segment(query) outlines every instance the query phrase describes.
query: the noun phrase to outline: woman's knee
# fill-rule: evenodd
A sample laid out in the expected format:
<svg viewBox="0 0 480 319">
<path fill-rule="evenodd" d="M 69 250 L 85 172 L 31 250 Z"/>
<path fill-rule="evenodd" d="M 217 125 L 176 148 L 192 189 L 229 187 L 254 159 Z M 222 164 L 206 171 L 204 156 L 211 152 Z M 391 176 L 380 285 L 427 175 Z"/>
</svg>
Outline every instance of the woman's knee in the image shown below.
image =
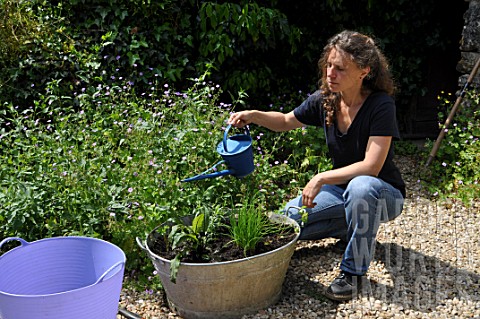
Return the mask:
<svg viewBox="0 0 480 319">
<path fill-rule="evenodd" d="M 380 179 L 372 176 L 358 176 L 351 180 L 346 189 L 344 196 L 345 204 L 356 211 L 367 211 L 371 214 L 380 214 L 380 218 L 382 222 L 394 219 L 396 217 L 401 213 L 403 205 L 403 198 L 400 192 L 384 182 Z"/>
<path fill-rule="evenodd" d="M 371 176 L 361 175 L 363 176 L 358 176 L 352 179 L 348 184 L 346 190 L 343 197 L 347 200 L 348 197 L 355 198 L 361 198 L 365 199 L 372 196 L 377 197 L 380 189 L 382 186 L 382 182 L 378 178 Z"/>
</svg>

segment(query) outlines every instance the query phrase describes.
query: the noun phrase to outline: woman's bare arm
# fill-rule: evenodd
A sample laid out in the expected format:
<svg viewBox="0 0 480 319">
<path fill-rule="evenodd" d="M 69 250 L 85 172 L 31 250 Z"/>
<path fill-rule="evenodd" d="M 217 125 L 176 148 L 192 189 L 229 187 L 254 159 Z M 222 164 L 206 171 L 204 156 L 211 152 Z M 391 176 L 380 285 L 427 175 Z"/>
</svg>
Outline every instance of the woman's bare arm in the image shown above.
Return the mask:
<svg viewBox="0 0 480 319">
<path fill-rule="evenodd" d="M 303 126 L 303 124 L 297 120 L 293 113 L 293 111 L 288 113 L 274 112 L 266 112 L 254 110 L 248 110 L 232 114 L 229 119 L 227 123 L 237 127 L 244 127 L 244 126 L 252 123 L 261 126 L 265 127 L 273 131 L 279 132 L 292 130 Z"/>
</svg>

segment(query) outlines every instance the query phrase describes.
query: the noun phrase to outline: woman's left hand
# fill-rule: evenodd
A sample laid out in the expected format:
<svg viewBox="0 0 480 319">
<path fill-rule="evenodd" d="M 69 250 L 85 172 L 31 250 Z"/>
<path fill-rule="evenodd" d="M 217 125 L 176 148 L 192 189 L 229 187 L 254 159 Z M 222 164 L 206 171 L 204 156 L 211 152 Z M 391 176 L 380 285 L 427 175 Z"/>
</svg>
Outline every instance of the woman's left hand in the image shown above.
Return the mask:
<svg viewBox="0 0 480 319">
<path fill-rule="evenodd" d="M 302 195 L 302 205 L 307 207 L 308 208 L 313 208 L 316 204 L 314 201 L 315 198 L 320 191 L 320 190 L 323 185 L 322 181 L 321 174 L 317 174 L 309 181 L 303 190 Z"/>
</svg>

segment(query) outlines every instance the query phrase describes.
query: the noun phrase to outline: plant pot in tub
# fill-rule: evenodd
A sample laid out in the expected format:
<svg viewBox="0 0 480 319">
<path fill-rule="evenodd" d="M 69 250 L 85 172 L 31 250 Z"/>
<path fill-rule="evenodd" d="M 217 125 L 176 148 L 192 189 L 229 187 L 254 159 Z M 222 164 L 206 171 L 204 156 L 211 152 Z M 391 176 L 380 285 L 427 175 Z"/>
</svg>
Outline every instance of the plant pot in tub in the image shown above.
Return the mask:
<svg viewBox="0 0 480 319">
<path fill-rule="evenodd" d="M 279 300 L 285 276 L 299 236 L 300 228 L 297 222 L 285 215 L 260 213 L 254 207 L 245 206 L 229 213 L 222 213 L 218 211 L 198 213 L 179 220 L 163 224 L 154 229 L 143 244 L 137 237 L 138 245 L 147 252 L 155 267 L 161 280 L 171 309 L 185 319 L 202 318 L 239 318 L 244 315 L 266 308 Z"/>
</svg>

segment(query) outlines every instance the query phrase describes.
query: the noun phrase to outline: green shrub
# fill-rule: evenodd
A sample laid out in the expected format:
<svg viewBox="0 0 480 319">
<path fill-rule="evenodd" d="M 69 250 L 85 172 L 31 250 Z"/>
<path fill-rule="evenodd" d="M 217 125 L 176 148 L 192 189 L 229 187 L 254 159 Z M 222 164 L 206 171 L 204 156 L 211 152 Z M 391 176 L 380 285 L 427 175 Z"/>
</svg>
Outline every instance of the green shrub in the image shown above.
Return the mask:
<svg viewBox="0 0 480 319">
<path fill-rule="evenodd" d="M 479 140 L 480 134 L 480 96 L 477 90 L 467 91 L 467 93 L 462 100 L 461 106 L 457 111 L 453 118 L 441 143 L 435 158 L 426 172 L 424 172 L 423 178 L 430 192 L 441 197 L 452 197 L 461 199 L 468 204 L 473 199 L 478 199 L 480 192 L 480 173 L 478 169 L 480 165 L 480 144 Z M 439 96 L 440 108 L 439 117 L 440 123 L 440 128 L 444 130 L 444 123 L 450 113 L 450 109 L 453 104 L 452 95 L 449 93 Z M 434 141 L 429 141 L 427 149 L 431 149 L 433 145 Z"/>
<path fill-rule="evenodd" d="M 0 65 L 4 66 L 0 71 L 0 101 L 7 101 L 26 109 L 51 83 L 55 83 L 59 96 L 69 96 L 71 91 L 99 85 L 111 85 L 117 81 L 110 76 L 129 77 L 142 92 L 150 86 L 149 82 L 154 74 L 163 81 L 184 90 L 190 85 L 187 79 L 204 72 L 207 64 L 214 64 L 217 79 L 223 77 L 222 86 L 230 92 L 237 92 L 242 87 L 246 89 L 268 89 L 275 77 L 269 72 L 268 61 L 252 60 L 250 56 L 270 50 L 293 50 L 300 35 L 298 29 L 290 26 L 285 15 L 277 10 L 251 3 L 240 5 L 231 3 L 217 4 L 210 2 L 198 3 L 192 0 L 172 1 L 114 0 L 100 1 L 73 0 L 54 2 L 40 0 L 15 2 L 6 0 L 2 3 L 5 10 L 0 16 L 5 18 L 6 23 L 0 26 L 1 35 L 5 35 L 6 40 L 0 47 Z M 248 67 L 242 70 L 232 70 L 235 64 Z"/>
<path fill-rule="evenodd" d="M 102 238 L 116 244 L 126 252 L 128 271 L 142 270 L 139 275 L 152 272 L 152 264 L 134 241 L 136 237 L 143 238 L 156 226 L 172 217 L 189 215 L 198 207 L 215 207 L 242 202 L 248 194 L 255 194 L 259 205 L 267 211 L 277 211 L 301 188 L 314 171 L 325 168 L 322 154 L 314 154 L 307 143 L 318 144 L 315 134 L 310 137 L 302 129 L 279 135 L 256 126 L 250 128 L 253 140 L 255 172 L 241 179 L 231 176 L 184 183 L 180 181 L 203 172 L 222 159 L 215 148 L 222 139 L 226 118 L 246 97 L 241 91 L 233 105 L 220 102 L 221 88 L 205 78 L 193 79 L 190 89 L 179 93 L 153 76 L 149 90 L 135 92 L 135 84 L 127 78 L 110 85 L 82 88 L 72 94 L 73 98 L 54 95 L 55 87 L 52 83 L 32 106 L 24 110 L 6 102 L 1 110 L 0 125 L 0 237 L 18 236 L 30 241 L 53 236 L 82 235 Z M 321 153 L 322 146 L 314 150 Z M 306 153 L 308 162 L 302 160 Z"/>
</svg>

